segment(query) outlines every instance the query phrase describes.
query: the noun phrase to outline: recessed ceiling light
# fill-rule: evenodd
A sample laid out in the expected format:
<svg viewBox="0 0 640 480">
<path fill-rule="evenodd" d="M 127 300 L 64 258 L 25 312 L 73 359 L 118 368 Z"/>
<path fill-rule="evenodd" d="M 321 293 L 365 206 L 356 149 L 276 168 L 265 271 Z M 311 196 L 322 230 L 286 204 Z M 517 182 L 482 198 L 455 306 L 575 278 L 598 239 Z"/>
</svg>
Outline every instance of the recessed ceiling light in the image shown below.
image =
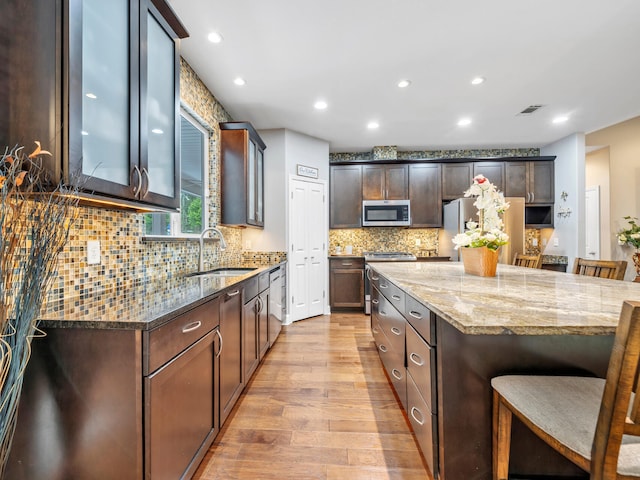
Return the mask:
<svg viewBox="0 0 640 480">
<path fill-rule="evenodd" d="M 243 78 L 239 77 L 238 76 L 235 80 L 234 78 L 234 84 L 238 85 L 239 86 L 243 86 L 247 83 L 246 82 Z"/>
<path fill-rule="evenodd" d="M 323 110 L 327 108 L 328 106 L 328 105 L 325 101 L 321 100 L 314 102 L 314 108 L 319 110 Z"/>
<path fill-rule="evenodd" d="M 223 38 L 221 34 L 217 32 L 212 32 L 208 34 L 207 39 L 212 43 L 217 44 L 222 42 Z"/>
<path fill-rule="evenodd" d="M 458 126 L 467 126 L 471 124 L 472 122 L 473 121 L 469 118 L 461 118 L 457 123 Z"/>
<path fill-rule="evenodd" d="M 483 77 L 478 76 L 478 77 L 473 78 L 471 82 L 473 86 L 474 85 L 477 85 L 482 84 L 485 80 L 485 78 Z"/>
<path fill-rule="evenodd" d="M 402 79 L 404 80 L 400 80 L 397 85 L 400 88 L 404 88 L 408 87 L 411 83 L 411 81 L 406 79 Z"/>
<path fill-rule="evenodd" d="M 552 121 L 554 124 L 563 123 L 567 121 L 568 121 L 569 118 L 566 116 L 556 116 Z"/>
<path fill-rule="evenodd" d="M 368 123 L 367 126 L 368 129 L 373 130 L 379 128 L 379 123 L 375 121 L 372 121 Z"/>
</svg>

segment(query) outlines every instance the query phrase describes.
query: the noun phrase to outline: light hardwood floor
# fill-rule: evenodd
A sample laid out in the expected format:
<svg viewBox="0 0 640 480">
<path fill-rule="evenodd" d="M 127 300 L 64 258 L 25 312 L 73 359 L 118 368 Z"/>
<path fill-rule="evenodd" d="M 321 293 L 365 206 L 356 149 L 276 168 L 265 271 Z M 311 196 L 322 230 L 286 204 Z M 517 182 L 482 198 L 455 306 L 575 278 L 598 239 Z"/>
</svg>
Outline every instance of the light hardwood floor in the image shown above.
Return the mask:
<svg viewBox="0 0 640 480">
<path fill-rule="evenodd" d="M 370 318 L 364 315 L 340 313 L 297 322 L 284 328 L 274 347 L 270 350 L 193 478 L 197 480 L 249 479 L 254 480 L 318 479 L 335 480 L 386 479 L 419 480 L 430 479 L 412 433 L 383 371 L 370 331 Z"/>
</svg>

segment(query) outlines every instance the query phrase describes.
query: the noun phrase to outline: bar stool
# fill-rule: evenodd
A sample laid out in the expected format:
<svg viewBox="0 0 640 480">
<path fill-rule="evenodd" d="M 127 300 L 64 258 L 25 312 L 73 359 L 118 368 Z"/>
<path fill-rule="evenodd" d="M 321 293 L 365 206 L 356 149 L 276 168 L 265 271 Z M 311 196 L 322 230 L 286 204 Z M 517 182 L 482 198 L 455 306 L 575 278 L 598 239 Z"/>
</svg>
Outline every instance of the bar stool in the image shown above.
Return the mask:
<svg viewBox="0 0 640 480">
<path fill-rule="evenodd" d="M 573 273 L 582 275 L 620 280 L 623 281 L 627 266 L 627 261 L 619 261 L 593 260 L 581 258 L 576 258 L 574 264 Z"/>
<path fill-rule="evenodd" d="M 541 254 L 533 255 L 527 255 L 516 253 L 514 257 L 512 265 L 519 266 L 530 268 L 542 268 L 542 259 Z"/>
</svg>

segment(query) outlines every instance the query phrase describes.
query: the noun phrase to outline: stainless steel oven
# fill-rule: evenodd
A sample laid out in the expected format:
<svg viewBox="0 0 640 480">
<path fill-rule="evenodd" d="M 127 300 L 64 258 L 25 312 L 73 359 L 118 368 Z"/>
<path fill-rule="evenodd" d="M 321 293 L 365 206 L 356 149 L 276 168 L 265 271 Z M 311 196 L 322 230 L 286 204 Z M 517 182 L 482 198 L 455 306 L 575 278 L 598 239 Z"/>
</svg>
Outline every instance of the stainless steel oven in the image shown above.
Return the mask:
<svg viewBox="0 0 640 480">
<path fill-rule="evenodd" d="M 365 282 L 364 286 L 365 294 L 365 314 L 371 314 L 371 271 L 368 262 L 391 261 L 416 261 L 416 256 L 410 253 L 402 252 L 363 252 L 365 263 Z"/>
</svg>

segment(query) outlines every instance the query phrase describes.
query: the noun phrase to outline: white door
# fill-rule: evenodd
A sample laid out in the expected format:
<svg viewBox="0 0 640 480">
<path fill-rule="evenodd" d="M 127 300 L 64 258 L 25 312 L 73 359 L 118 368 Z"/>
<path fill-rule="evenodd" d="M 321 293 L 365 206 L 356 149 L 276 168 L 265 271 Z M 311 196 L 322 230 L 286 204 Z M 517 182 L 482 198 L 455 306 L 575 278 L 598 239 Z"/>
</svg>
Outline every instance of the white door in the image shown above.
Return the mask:
<svg viewBox="0 0 640 480">
<path fill-rule="evenodd" d="M 600 203 L 599 186 L 590 187 L 585 190 L 586 197 L 585 208 L 585 258 L 590 259 L 600 259 Z"/>
<path fill-rule="evenodd" d="M 290 260 L 289 290 L 290 304 L 290 320 L 294 321 L 323 314 L 324 308 L 326 266 L 325 199 L 325 188 L 324 184 L 291 179 L 290 184 L 289 226 Z"/>
</svg>

